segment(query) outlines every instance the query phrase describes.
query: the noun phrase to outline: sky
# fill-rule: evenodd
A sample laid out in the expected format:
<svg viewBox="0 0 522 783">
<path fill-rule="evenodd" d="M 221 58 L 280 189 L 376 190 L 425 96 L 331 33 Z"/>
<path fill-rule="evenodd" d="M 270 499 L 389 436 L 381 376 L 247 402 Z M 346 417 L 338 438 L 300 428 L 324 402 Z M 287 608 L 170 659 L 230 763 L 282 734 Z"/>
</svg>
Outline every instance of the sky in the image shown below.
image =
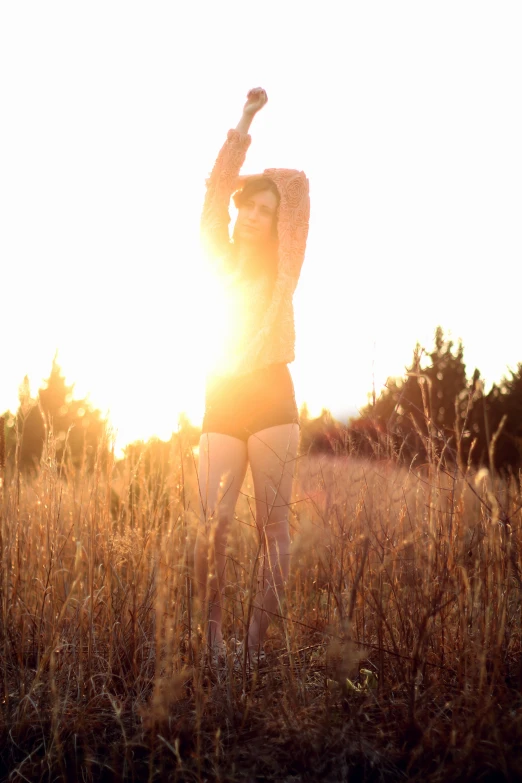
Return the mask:
<svg viewBox="0 0 522 783">
<path fill-rule="evenodd" d="M 238 2 L 53 2 L 0 4 L 0 232 L 2 360 L 0 364 L 0 410 L 16 410 L 18 385 L 28 373 L 34 395 L 49 371 L 55 351 L 68 383 L 110 417 L 120 445 L 153 435 L 168 438 L 183 410 L 198 424 L 203 413 L 207 337 L 212 331 L 212 310 L 199 242 L 199 221 L 206 179 L 229 129 L 236 126 L 249 88 L 263 86 L 270 100 L 251 125 L 252 141 L 242 173 L 277 167 L 304 169 L 310 181 L 311 215 L 307 252 L 295 298 L 296 360 L 291 366 L 298 405 L 306 401 L 313 416 L 326 406 L 338 419 L 357 414 L 374 385 L 378 395 L 389 377 L 402 375 L 417 341 L 430 350 L 438 323 L 453 340 L 462 339 L 469 376 L 477 365 L 488 386 L 522 361 L 520 308 L 522 245 L 522 104 L 520 97 L 522 6 L 519 2 L 304 2 L 264 0 L 263 4 Z"/>
</svg>

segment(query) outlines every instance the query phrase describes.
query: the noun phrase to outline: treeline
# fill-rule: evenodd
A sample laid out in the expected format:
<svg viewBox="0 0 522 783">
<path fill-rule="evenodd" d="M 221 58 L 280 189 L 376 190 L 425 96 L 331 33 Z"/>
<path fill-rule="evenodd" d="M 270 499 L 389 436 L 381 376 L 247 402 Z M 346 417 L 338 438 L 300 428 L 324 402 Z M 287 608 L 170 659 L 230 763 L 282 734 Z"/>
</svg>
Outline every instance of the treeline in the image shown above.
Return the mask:
<svg viewBox="0 0 522 783">
<path fill-rule="evenodd" d="M 103 467 L 107 464 L 111 443 L 108 434 L 108 423 L 99 410 L 95 408 L 87 398 L 77 398 L 74 393 L 74 384 L 68 385 L 55 356 L 49 375 L 35 397 L 31 396 L 28 377 L 24 378 L 19 388 L 19 404 L 16 413 L 7 411 L 0 417 L 3 421 L 0 460 L 5 462 L 8 470 L 16 470 L 28 476 L 37 474 L 44 464 L 51 463 L 66 478 L 85 471 L 92 471 L 96 465 Z M 164 472 L 171 444 L 152 437 L 148 443 L 136 442 L 125 447 L 123 461 L 132 466 L 138 465 L 148 474 L 156 471 L 159 465 Z M 199 441 L 199 430 L 181 415 L 176 438 L 182 431 L 184 443 L 193 445 Z"/>
<path fill-rule="evenodd" d="M 359 416 L 345 425 L 336 421 L 326 409 L 318 418 L 310 419 L 305 408 L 301 410 L 301 451 L 308 454 L 327 453 L 354 455 L 371 459 L 393 459 L 408 465 L 437 461 L 493 469 L 503 475 L 518 478 L 522 465 L 522 363 L 486 393 L 479 371 L 475 369 L 471 381 L 467 379 L 463 345 L 444 338 L 443 328 L 437 327 L 432 352 L 416 345 L 412 361 L 402 377 L 389 380 L 383 392 L 369 403 Z M 49 377 L 35 398 L 31 397 L 27 377 L 19 387 L 19 405 L 16 413 L 6 412 L 3 416 L 4 426 L 0 439 L 0 461 L 6 459 L 8 467 L 27 474 L 35 474 L 50 455 L 64 476 L 85 469 L 90 470 L 108 457 L 107 425 L 101 413 L 86 399 L 76 399 L 73 385 L 67 385 L 55 356 Z M 179 447 L 175 441 L 182 434 L 185 446 L 196 445 L 200 432 L 182 417 L 178 431 L 168 443 L 153 439 L 147 443 L 130 444 L 125 450 L 124 462 L 140 465 L 150 477 L 158 471 L 165 473 L 171 451 Z M 51 443 L 54 454 L 45 453 Z"/>
<path fill-rule="evenodd" d="M 479 467 L 484 466 L 505 476 L 514 476 L 519 484 L 522 465 L 522 363 L 486 393 L 479 370 L 475 369 L 471 381 L 467 380 L 463 345 L 444 338 L 443 328 L 437 327 L 433 349 L 430 353 L 417 344 L 414 350 L 412 361 L 401 378 L 389 379 L 383 392 L 363 409 L 360 416 L 344 425 L 334 420 L 326 409 L 317 419 L 310 419 L 305 415 L 301 417 L 302 428 L 301 449 L 307 453 L 355 454 L 372 459 L 394 459 L 404 464 L 413 465 L 435 461 Z"/>
</svg>

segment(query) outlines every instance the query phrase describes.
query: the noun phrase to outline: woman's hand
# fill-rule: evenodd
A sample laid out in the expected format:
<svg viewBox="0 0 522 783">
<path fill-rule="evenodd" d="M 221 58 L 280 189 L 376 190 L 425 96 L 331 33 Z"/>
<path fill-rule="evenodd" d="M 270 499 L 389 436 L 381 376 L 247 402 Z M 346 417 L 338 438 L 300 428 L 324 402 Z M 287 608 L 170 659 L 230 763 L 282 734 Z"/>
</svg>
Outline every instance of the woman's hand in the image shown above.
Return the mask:
<svg viewBox="0 0 522 783">
<path fill-rule="evenodd" d="M 258 87 L 250 90 L 247 95 L 247 100 L 243 109 L 243 113 L 251 117 L 253 117 L 258 111 L 264 107 L 268 100 L 266 91 L 262 88 Z"/>
<path fill-rule="evenodd" d="M 255 115 L 266 103 L 268 99 L 265 90 L 261 88 L 252 88 L 247 95 L 247 100 L 244 106 L 242 116 L 236 128 L 236 130 L 244 134 L 248 133 L 250 126 Z"/>
</svg>

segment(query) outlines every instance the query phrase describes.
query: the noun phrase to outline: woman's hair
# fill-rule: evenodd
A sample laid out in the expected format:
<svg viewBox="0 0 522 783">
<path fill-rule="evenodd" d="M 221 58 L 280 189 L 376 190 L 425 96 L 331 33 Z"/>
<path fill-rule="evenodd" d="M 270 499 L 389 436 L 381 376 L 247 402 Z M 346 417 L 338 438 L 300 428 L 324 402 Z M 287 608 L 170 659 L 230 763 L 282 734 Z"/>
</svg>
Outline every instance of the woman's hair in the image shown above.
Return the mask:
<svg viewBox="0 0 522 783">
<path fill-rule="evenodd" d="M 276 211 L 273 218 L 272 233 L 272 241 L 268 247 L 264 248 L 258 259 L 258 263 L 252 263 L 249 269 L 243 271 L 247 277 L 256 277 L 262 274 L 268 274 L 274 278 L 277 274 L 278 252 L 278 242 L 277 219 L 280 196 L 277 186 L 270 178 L 263 176 L 253 176 L 246 179 L 241 189 L 234 193 L 233 200 L 237 209 L 244 205 L 254 195 L 260 192 L 271 191 L 276 197 Z M 232 262 L 235 267 L 239 245 L 234 229 L 232 251 Z"/>
<path fill-rule="evenodd" d="M 260 192 L 269 191 L 276 195 L 277 207 L 279 207 L 280 199 L 280 195 L 277 187 L 271 178 L 263 176 L 253 176 L 246 179 L 242 188 L 233 195 L 233 200 L 237 209 L 244 205 L 252 196 Z M 277 241 L 277 208 L 273 224 L 273 236 Z"/>
</svg>

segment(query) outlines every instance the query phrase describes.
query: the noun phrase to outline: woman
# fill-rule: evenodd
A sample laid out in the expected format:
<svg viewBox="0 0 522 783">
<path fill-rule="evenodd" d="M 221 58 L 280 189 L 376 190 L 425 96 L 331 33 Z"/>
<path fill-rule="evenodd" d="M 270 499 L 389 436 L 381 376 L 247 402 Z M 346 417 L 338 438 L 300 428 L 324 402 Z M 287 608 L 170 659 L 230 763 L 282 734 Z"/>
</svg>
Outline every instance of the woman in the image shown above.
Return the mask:
<svg viewBox="0 0 522 783">
<path fill-rule="evenodd" d="M 295 337 L 292 300 L 304 257 L 309 221 L 308 181 L 303 172 L 286 169 L 268 169 L 252 178 L 238 176 L 252 138 L 248 133 L 253 117 L 268 102 L 265 90 L 258 88 L 250 90 L 238 126 L 228 133 L 208 181 L 200 228 L 205 251 L 228 280 L 234 324 L 218 362 L 207 382 L 205 413 L 200 441 L 198 475 L 203 521 L 198 532 L 195 550 L 195 569 L 197 586 L 208 621 L 207 640 L 214 663 L 226 655 L 222 632 L 222 596 L 225 579 L 227 535 L 248 463 L 252 471 L 256 504 L 256 520 L 261 546 L 257 591 L 246 639 L 249 663 L 263 657 L 263 644 L 271 614 L 279 612 L 289 571 L 290 547 L 288 515 L 299 436 L 298 416 L 292 380 L 287 366 L 294 358 Z M 238 213 L 232 242 L 229 237 L 229 203 L 233 193 Z"/>
</svg>

